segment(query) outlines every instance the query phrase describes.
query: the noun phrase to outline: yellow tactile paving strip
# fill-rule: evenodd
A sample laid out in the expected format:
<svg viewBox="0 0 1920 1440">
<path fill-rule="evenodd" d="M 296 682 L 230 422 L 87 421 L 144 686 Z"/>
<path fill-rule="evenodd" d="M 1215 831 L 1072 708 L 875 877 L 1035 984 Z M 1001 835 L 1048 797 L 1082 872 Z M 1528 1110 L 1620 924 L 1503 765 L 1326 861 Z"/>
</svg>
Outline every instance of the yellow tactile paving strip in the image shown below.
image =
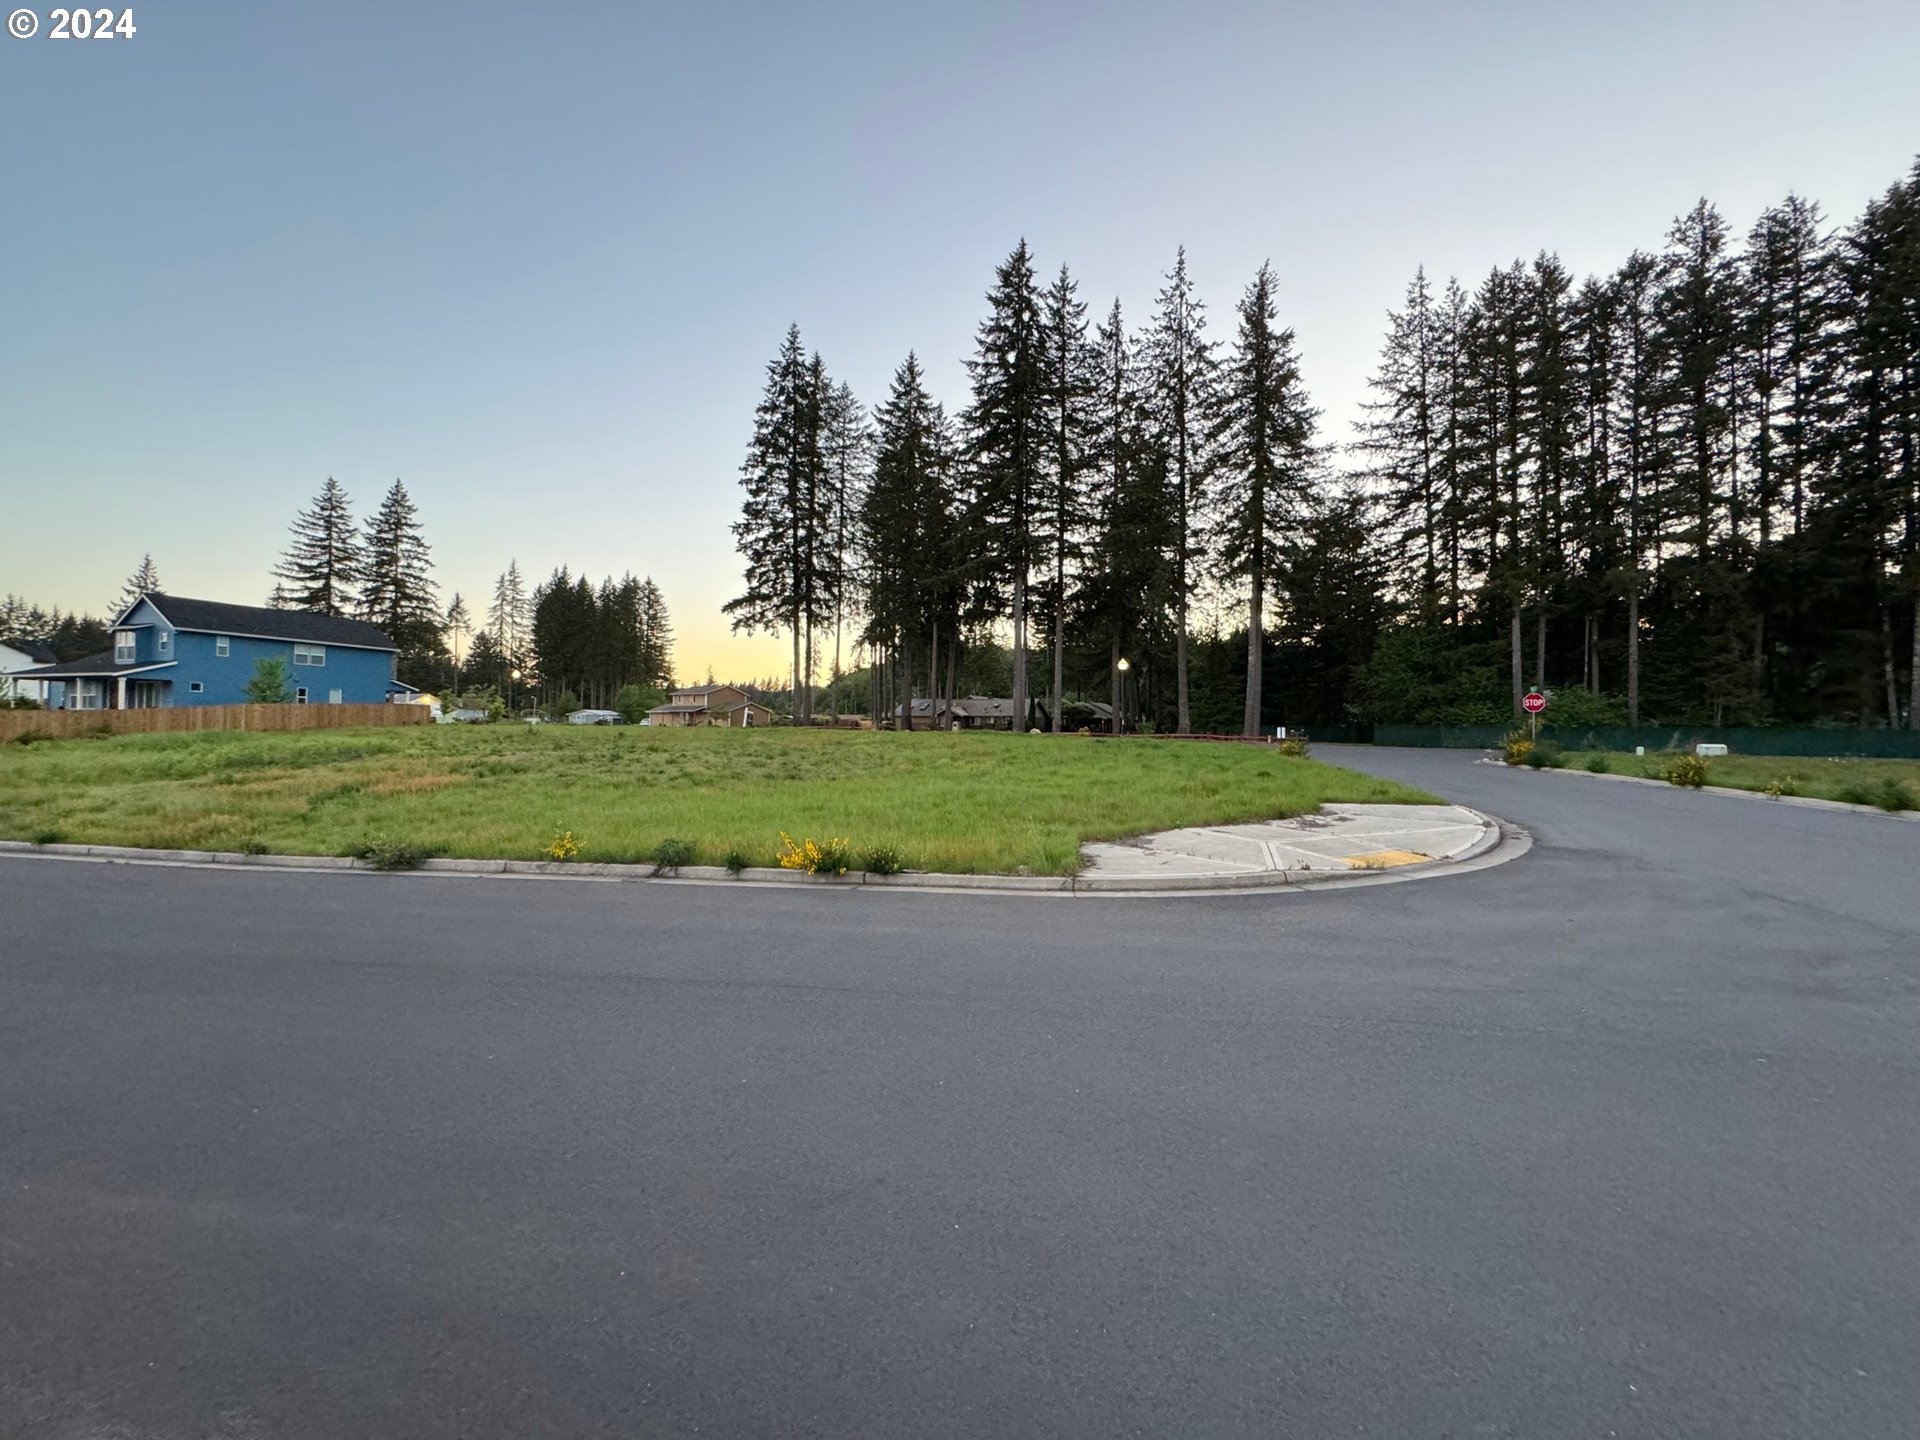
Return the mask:
<svg viewBox="0 0 1920 1440">
<path fill-rule="evenodd" d="M 1429 861 L 1432 857 L 1421 853 L 1397 849 L 1390 849 L 1341 858 L 1351 867 L 1368 869 L 1389 868 Z"/>
</svg>

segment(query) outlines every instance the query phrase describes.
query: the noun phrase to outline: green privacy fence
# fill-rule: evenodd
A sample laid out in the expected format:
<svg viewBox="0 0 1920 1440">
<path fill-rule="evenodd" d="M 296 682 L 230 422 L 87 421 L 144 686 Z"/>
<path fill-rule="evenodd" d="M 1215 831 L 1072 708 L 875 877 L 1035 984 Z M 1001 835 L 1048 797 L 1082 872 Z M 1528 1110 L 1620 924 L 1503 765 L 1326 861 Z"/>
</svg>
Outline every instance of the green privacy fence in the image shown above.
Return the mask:
<svg viewBox="0 0 1920 1440">
<path fill-rule="evenodd" d="M 1627 751 L 1643 746 L 1649 751 L 1690 749 L 1697 743 L 1725 743 L 1733 754 L 1814 757 L 1920 758 L 1920 731 L 1854 728 L 1694 727 L 1556 727 L 1549 723 L 1541 725 L 1540 735 L 1569 749 Z M 1507 727 L 1466 726 L 1460 727 L 1390 725 L 1374 726 L 1374 744 L 1434 748 L 1489 748 L 1498 744 Z"/>
</svg>

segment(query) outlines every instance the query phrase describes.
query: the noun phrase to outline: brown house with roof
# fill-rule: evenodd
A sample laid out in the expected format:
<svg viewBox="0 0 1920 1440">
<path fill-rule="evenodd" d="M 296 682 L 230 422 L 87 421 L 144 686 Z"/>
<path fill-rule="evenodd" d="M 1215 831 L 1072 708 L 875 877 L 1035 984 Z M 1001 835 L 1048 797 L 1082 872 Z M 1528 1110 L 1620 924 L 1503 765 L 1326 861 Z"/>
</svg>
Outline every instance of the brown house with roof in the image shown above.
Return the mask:
<svg viewBox="0 0 1920 1440">
<path fill-rule="evenodd" d="M 774 714 L 767 706 L 752 700 L 738 687 L 721 684 L 675 687 L 668 703 L 648 710 L 649 723 L 656 726 L 684 726 L 763 727 L 774 723 Z"/>
</svg>

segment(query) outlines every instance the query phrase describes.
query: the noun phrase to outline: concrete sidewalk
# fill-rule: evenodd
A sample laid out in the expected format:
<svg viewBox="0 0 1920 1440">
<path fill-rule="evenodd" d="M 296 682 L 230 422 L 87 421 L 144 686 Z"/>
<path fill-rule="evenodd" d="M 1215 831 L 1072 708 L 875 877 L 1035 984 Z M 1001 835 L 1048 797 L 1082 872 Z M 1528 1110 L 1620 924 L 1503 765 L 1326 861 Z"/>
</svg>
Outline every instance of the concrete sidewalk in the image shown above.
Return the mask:
<svg viewBox="0 0 1920 1440">
<path fill-rule="evenodd" d="M 1287 820 L 1183 829 L 1147 835 L 1128 842 L 1086 844 L 1083 879 L 1098 882 L 1180 879 L 1229 879 L 1258 876 L 1297 877 L 1375 870 L 1465 858 L 1488 849 L 1499 839 L 1499 828 L 1479 813 L 1459 806 L 1331 804 L 1318 813 Z"/>
</svg>

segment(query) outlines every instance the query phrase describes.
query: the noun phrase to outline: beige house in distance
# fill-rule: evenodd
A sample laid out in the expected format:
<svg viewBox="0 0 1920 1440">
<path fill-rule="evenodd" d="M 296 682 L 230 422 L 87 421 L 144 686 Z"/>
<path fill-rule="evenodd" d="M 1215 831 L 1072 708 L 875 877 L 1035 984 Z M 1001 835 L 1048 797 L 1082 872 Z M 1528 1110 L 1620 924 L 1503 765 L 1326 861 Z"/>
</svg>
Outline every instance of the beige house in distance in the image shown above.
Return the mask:
<svg viewBox="0 0 1920 1440">
<path fill-rule="evenodd" d="M 774 714 L 768 707 L 752 700 L 739 688 L 728 685 L 702 685 L 674 688 L 669 703 L 649 709 L 648 718 L 654 726 L 694 726 L 763 727 L 774 723 Z"/>
</svg>

